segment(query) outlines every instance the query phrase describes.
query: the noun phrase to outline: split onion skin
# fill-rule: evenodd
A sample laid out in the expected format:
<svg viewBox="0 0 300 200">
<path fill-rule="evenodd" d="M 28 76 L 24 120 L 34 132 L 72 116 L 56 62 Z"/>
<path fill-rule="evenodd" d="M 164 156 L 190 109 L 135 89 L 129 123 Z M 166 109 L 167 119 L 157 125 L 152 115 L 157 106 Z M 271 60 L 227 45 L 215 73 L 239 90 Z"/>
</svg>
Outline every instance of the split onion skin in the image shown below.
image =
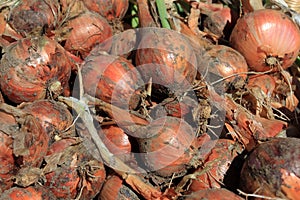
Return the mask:
<svg viewBox="0 0 300 200">
<path fill-rule="evenodd" d="M 280 11 L 269 9 L 263 9 L 251 12 L 245 15 L 238 20 L 230 36 L 230 42 L 233 48 L 239 51 L 245 58 L 249 66 L 252 70 L 262 72 L 271 70 L 272 67 L 275 72 L 278 68 L 279 63 L 282 69 L 286 69 L 291 66 L 298 56 L 300 48 L 300 31 L 296 24 L 286 15 Z"/>
</svg>

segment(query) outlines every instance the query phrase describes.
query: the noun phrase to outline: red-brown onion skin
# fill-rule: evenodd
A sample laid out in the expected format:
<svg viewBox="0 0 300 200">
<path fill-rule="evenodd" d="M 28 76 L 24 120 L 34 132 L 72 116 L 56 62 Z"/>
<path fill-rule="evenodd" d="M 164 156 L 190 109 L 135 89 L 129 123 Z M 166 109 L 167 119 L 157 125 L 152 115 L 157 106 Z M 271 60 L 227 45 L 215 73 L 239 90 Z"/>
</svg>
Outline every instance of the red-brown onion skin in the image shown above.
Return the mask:
<svg viewBox="0 0 300 200">
<path fill-rule="evenodd" d="M 247 76 L 245 72 L 248 72 L 248 67 L 247 63 L 245 59 L 239 52 L 232 48 L 227 46 L 221 45 L 213 45 L 210 49 L 208 48 L 206 52 L 204 54 L 198 66 L 198 70 L 204 74 L 205 74 L 206 71 L 211 72 L 222 77 L 226 78 L 225 81 L 229 83 L 234 81 L 238 77 L 242 79 L 243 80 L 245 80 Z M 233 76 L 231 75 L 236 75 L 237 76 Z"/>
<path fill-rule="evenodd" d="M 243 198 L 228 190 L 224 188 L 220 188 L 216 189 L 210 189 L 202 190 L 198 191 L 186 196 L 185 200 L 243 200 Z"/>
<path fill-rule="evenodd" d="M 191 160 L 193 156 L 193 151 L 191 145 L 195 135 L 190 125 L 182 119 L 174 117 L 167 116 L 158 119 L 154 121 L 146 127 L 146 130 L 141 132 L 140 138 L 138 138 L 139 148 L 141 153 L 146 153 L 141 156 L 145 163 L 148 168 L 153 171 L 158 175 L 165 177 L 171 176 L 173 173 L 180 174 L 184 173 Z"/>
<path fill-rule="evenodd" d="M 0 158 L 0 192 L 1 192 L 8 189 L 13 185 L 13 181 L 12 177 L 14 174 L 15 166 L 13 154 L 13 138 L 2 130 L 0 130 L 0 153 L 1 151 Z M 2 124 L 13 125 L 16 123 L 15 118 L 11 115 L 7 113 L 3 112 L 0 112 L 0 123 Z"/>
<path fill-rule="evenodd" d="M 270 197 L 277 197 L 285 199 L 298 199 L 300 194 L 299 185 L 300 170 L 299 166 L 300 158 L 300 139 L 296 138 L 275 138 L 258 145 L 250 154 L 246 159 L 243 165 L 240 178 L 240 187 L 244 192 L 253 193 Z M 289 198 L 296 195 L 298 198 Z M 291 179 L 287 181 L 289 177 Z"/>
<path fill-rule="evenodd" d="M 8 97 L 9 100 L 15 103 L 30 102 L 40 99 L 44 99 L 49 88 L 54 82 L 59 81 L 64 89 L 69 87 L 68 83 L 71 73 L 71 68 L 72 64 L 64 50 L 57 42 L 46 37 L 42 36 L 43 37 L 25 38 L 10 45 L 1 60 L 0 80 L 1 88 L 4 95 Z"/>
<path fill-rule="evenodd" d="M 139 87 L 143 86 L 144 84 L 140 75 L 133 65 L 126 59 L 118 56 L 108 55 L 99 53 L 97 54 L 92 54 L 88 56 L 82 66 L 82 72 L 83 84 L 84 88 L 87 93 L 104 101 L 123 108 L 127 108 L 132 109 L 136 108 L 139 100 L 134 98 Z"/>
<path fill-rule="evenodd" d="M 42 191 L 39 191 L 34 188 L 34 187 L 31 186 L 26 188 L 14 187 L 8 190 L 1 194 L 0 198 L 2 199 L 9 200 L 43 200 L 48 198 L 43 198 L 43 194 Z"/>
<path fill-rule="evenodd" d="M 115 175 L 110 175 L 104 183 L 99 195 L 98 200 L 114 200 L 118 199 L 127 200 L 139 200 L 139 199 L 135 193 L 129 188 L 125 185 L 124 186 L 123 181 L 119 176 Z"/>
<path fill-rule="evenodd" d="M 46 1 L 36 0 L 24 0 L 11 10 L 11 15 L 9 20 L 9 24 L 18 32 L 24 36 L 28 36 L 29 34 L 42 33 L 44 26 L 53 27 L 57 23 L 57 19 L 59 11 L 59 5 L 58 1 L 51 1 L 51 3 L 47 3 Z"/>
<path fill-rule="evenodd" d="M 239 51 L 245 58 L 250 68 L 255 71 L 267 71 L 271 69 L 269 65 L 265 62 L 268 57 L 273 57 L 278 58 L 283 69 L 290 67 L 297 57 L 300 49 L 300 30 L 292 20 L 288 16 L 277 10 L 264 9 L 251 12 L 240 18 L 234 28 L 230 37 L 230 42 L 233 48 Z M 279 70 L 274 62 L 274 70 Z"/>
<path fill-rule="evenodd" d="M 116 19 L 122 19 L 126 13 L 127 9 L 128 11 L 129 1 L 127 0 L 84 0 L 84 3 L 89 10 L 94 11 L 100 14 L 108 20 L 110 21 Z"/>
<path fill-rule="evenodd" d="M 30 113 L 36 117 L 40 122 L 44 129 L 48 134 L 50 136 L 55 132 L 62 132 L 66 130 L 70 127 L 73 121 L 73 117 L 71 113 L 67 108 L 67 107 L 62 104 L 59 102 L 52 100 L 48 100 L 44 99 L 42 100 L 38 100 L 31 103 L 26 104 L 22 109 L 26 112 Z"/>
<path fill-rule="evenodd" d="M 94 46 L 104 41 L 112 36 L 112 29 L 108 23 L 106 19 L 99 14 L 92 12 L 86 11 L 78 16 L 66 22 L 65 26 L 62 27 L 62 31 L 66 30 L 66 32 L 62 32 L 62 36 L 61 40 L 65 42 L 64 47 L 66 50 L 76 55 L 80 54 L 83 58 L 87 56 Z"/>
<path fill-rule="evenodd" d="M 143 29 L 140 34 L 141 39 L 136 54 L 136 60 L 137 68 L 140 72 L 145 82 L 148 82 L 151 77 L 152 79 L 152 83 L 168 87 L 175 92 L 181 92 L 191 87 L 191 85 L 195 79 L 197 71 L 196 58 L 194 51 L 185 37 L 176 32 L 166 29 L 148 28 L 150 29 Z"/>
<path fill-rule="evenodd" d="M 219 139 L 205 160 L 203 166 L 199 167 L 194 173 L 196 175 L 195 179 L 191 180 L 191 183 L 189 187 L 189 191 L 194 192 L 211 188 L 220 188 L 223 186 L 219 183 L 223 183 L 226 173 L 229 168 L 232 161 L 237 156 L 237 152 L 234 148 L 235 144 L 232 140 L 224 139 Z"/>
</svg>

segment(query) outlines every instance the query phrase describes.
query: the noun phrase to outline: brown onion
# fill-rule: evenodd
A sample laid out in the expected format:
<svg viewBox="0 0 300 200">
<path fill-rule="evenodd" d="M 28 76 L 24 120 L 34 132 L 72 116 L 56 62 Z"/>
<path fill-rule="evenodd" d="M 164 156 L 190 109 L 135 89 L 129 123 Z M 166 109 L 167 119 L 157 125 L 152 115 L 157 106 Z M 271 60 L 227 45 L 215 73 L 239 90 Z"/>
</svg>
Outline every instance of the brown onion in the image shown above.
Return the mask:
<svg viewBox="0 0 300 200">
<path fill-rule="evenodd" d="M 49 2 L 41 0 L 24 0 L 11 10 L 11 14 L 9 19 L 9 23 L 16 31 L 20 33 L 24 36 L 28 36 L 30 34 L 41 34 L 44 30 L 45 27 L 50 28 L 54 28 L 56 22 L 57 23 L 59 11 L 60 7 L 58 1 L 53 1 Z"/>
<path fill-rule="evenodd" d="M 89 10 L 94 11 L 100 14 L 108 20 L 110 21 L 116 19 L 122 19 L 126 13 L 127 10 L 129 5 L 129 0 L 84 0 L 84 3 Z"/>
<path fill-rule="evenodd" d="M 185 200 L 206 200 L 242 200 L 243 198 L 228 190 L 224 188 L 220 188 L 218 189 L 212 189 L 202 190 L 198 191 L 186 196 Z"/>
<path fill-rule="evenodd" d="M 200 60 L 198 67 L 198 71 L 202 73 L 203 77 L 208 72 L 209 74 L 205 78 L 207 81 L 212 82 L 219 80 L 217 79 L 225 78 L 224 82 L 228 85 L 230 84 L 239 87 L 243 85 L 246 78 L 247 77 L 246 72 L 248 72 L 248 67 L 247 63 L 245 59 L 239 52 L 232 48 L 227 46 L 221 45 L 214 45 L 207 49 L 207 50 L 204 54 Z M 216 76 L 217 80 L 213 77 Z"/>
<path fill-rule="evenodd" d="M 106 19 L 96 13 L 87 11 L 80 14 L 74 18 L 69 19 L 60 29 L 56 30 L 58 32 L 57 39 L 64 47 L 68 51 L 76 55 L 80 54 L 83 58 L 86 57 L 94 46 L 104 41 L 112 36 L 112 30 Z"/>
<path fill-rule="evenodd" d="M 189 164 L 193 157 L 193 151 L 191 145 L 194 139 L 194 134 L 192 129 L 190 125 L 182 119 L 174 117 L 166 116 L 154 121 L 148 125 L 145 129 L 140 131 L 140 135 L 138 139 L 142 159 L 143 159 L 146 166 L 152 171 L 161 176 L 165 177 L 170 176 L 174 173 L 177 174 L 181 174 L 186 172 L 186 166 Z"/>
<path fill-rule="evenodd" d="M 44 186 L 52 191 L 54 195 L 58 198 L 69 199 L 73 199 L 77 197 L 83 199 L 90 199 L 94 198 L 101 188 L 106 176 L 106 174 L 103 163 L 99 161 L 94 160 L 82 143 L 81 143 L 74 138 L 66 138 L 53 143 L 50 148 L 46 157 L 45 156 L 46 165 L 44 168 L 45 176 L 47 180 Z"/>
<path fill-rule="evenodd" d="M 45 131 L 50 137 L 54 134 L 56 133 L 60 133 L 67 130 L 72 124 L 73 120 L 73 117 L 71 113 L 64 104 L 62 104 L 59 102 L 51 100 L 38 100 L 31 103 L 29 103 L 22 105 L 22 109 L 26 112 L 30 113 L 36 117 L 39 120 Z"/>
<path fill-rule="evenodd" d="M 0 122 L 1 126 L 0 131 L 0 153 L 1 151 L 0 158 L 0 190 L 1 192 L 10 188 L 13 184 L 13 178 L 15 167 L 15 163 L 13 155 L 13 139 L 10 134 L 6 133 L 3 129 L 5 126 L 3 127 L 4 124 L 10 125 L 14 125 L 16 122 L 15 118 L 11 115 L 7 113 L 1 111 L 0 114 Z"/>
<path fill-rule="evenodd" d="M 102 126 L 101 129 L 103 131 L 99 131 L 99 135 L 101 139 L 102 137 L 103 142 L 111 153 L 119 157 L 126 158 L 124 157 L 129 156 L 129 154 L 131 151 L 131 144 L 129 140 L 128 136 L 120 127 L 113 125 L 109 125 L 107 126 Z"/>
<path fill-rule="evenodd" d="M 245 57 L 250 68 L 256 71 L 267 71 L 274 67 L 274 70 L 278 70 L 279 65 L 284 69 L 290 67 L 297 57 L 300 49 L 300 31 L 296 24 L 286 15 L 280 11 L 268 9 L 264 9 L 258 10 L 249 13 L 240 18 L 234 28 L 230 37 L 231 45 Z"/>
<path fill-rule="evenodd" d="M 300 170 L 299 166 L 300 158 L 300 139 L 296 138 L 275 138 L 257 146 L 247 158 L 243 166 L 241 173 L 240 186 L 243 191 L 249 193 L 253 193 L 270 197 L 275 197 L 287 199 L 298 199 L 300 194 L 299 186 L 300 176 Z"/>
<path fill-rule="evenodd" d="M 123 108 L 135 109 L 139 103 L 139 95 L 138 88 L 144 86 L 142 79 L 140 75 L 133 65 L 127 60 L 121 57 L 109 55 L 101 53 L 95 53 L 88 56 L 82 66 L 82 72 L 83 84 L 84 88 L 87 93 L 104 101 Z"/>
<path fill-rule="evenodd" d="M 159 86 L 159 87 L 163 86 L 169 88 L 173 93 L 186 91 L 191 85 L 195 79 L 197 70 L 196 67 L 196 57 L 193 50 L 188 41 L 188 39 L 176 32 L 167 29 L 145 28 L 139 32 L 141 39 L 136 52 L 136 60 L 137 68 L 142 75 L 145 82 L 148 82 L 152 78 L 153 87 Z"/>
<path fill-rule="evenodd" d="M 1 194 L 0 198 L 2 199 L 11 200 L 44 200 L 42 192 L 37 190 L 33 187 L 29 186 L 31 187 L 24 188 L 14 187 L 8 190 Z"/>
<path fill-rule="evenodd" d="M 39 37 L 25 38 L 9 45 L 1 61 L 0 79 L 1 81 L 1 89 L 4 95 L 8 97 L 8 99 L 15 103 L 28 102 L 40 99 L 44 99 L 46 97 L 47 93 L 55 96 L 60 94 L 69 88 L 68 82 L 70 77 L 72 64 L 63 48 L 56 42 L 44 36 Z"/>
<path fill-rule="evenodd" d="M 110 175 L 104 183 L 99 195 L 98 200 L 114 200 L 118 199 L 127 200 L 138 200 L 141 198 L 138 198 L 136 194 L 129 188 L 124 184 L 123 185 L 123 181 L 119 176 L 115 175 Z"/>
</svg>

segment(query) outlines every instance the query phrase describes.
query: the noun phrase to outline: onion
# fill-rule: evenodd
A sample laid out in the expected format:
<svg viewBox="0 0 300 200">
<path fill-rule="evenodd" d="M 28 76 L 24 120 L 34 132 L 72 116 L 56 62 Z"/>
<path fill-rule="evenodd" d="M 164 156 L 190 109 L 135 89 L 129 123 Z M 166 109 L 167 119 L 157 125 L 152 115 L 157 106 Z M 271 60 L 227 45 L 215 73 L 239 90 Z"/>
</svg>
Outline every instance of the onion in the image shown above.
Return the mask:
<svg viewBox="0 0 300 200">
<path fill-rule="evenodd" d="M 121 199 L 139 200 L 138 196 L 129 188 L 124 184 L 122 179 L 116 175 L 112 175 L 110 176 L 109 176 L 103 185 L 99 195 L 98 200 L 112 200 Z"/>
<path fill-rule="evenodd" d="M 41 34 L 44 30 L 45 27 L 53 29 L 58 19 L 57 19 L 60 7 L 57 1 L 53 1 L 49 2 L 41 0 L 24 0 L 11 10 L 11 14 L 9 19 L 9 23 L 16 31 L 20 33 L 24 36 L 28 36 L 30 34 Z"/>
<path fill-rule="evenodd" d="M 5 125 L 13 125 L 16 123 L 15 118 L 11 115 L 7 113 L 1 111 L 0 114 L 1 121 L 0 140 L 0 153 L 1 151 L 0 158 L 0 191 L 3 191 L 8 189 L 13 185 L 13 181 L 12 177 L 13 177 L 15 169 L 13 153 L 13 139 L 10 134 L 6 133 L 4 129 Z"/>
<path fill-rule="evenodd" d="M 231 45 L 244 56 L 250 68 L 255 71 L 267 71 L 273 68 L 273 70 L 278 70 L 278 67 L 285 69 L 291 66 L 297 57 L 300 49 L 300 31 L 296 24 L 285 14 L 279 11 L 267 9 L 260 10 L 257 10 L 247 14 L 240 18 L 234 28 L 230 37 Z"/>
<path fill-rule="evenodd" d="M 0 198 L 2 199 L 11 200 L 42 200 L 46 199 L 44 198 L 43 199 L 42 192 L 37 190 L 33 187 L 29 186 L 31 187 L 24 188 L 14 187 L 8 190 L 1 194 Z M 47 199 L 49 198 L 45 198 Z"/>
<path fill-rule="evenodd" d="M 182 119 L 174 117 L 165 116 L 154 121 L 145 128 L 145 130 L 141 129 L 138 141 L 142 159 L 147 167 L 156 174 L 165 177 L 171 176 L 173 173 L 178 174 L 182 174 L 186 172 L 186 167 L 191 161 L 193 157 L 193 151 L 191 145 L 194 139 L 193 131 L 190 125 Z"/>
<path fill-rule="evenodd" d="M 219 188 L 221 189 L 212 189 L 202 190 L 198 191 L 186 196 L 185 200 L 201 200 L 199 199 L 215 200 L 219 199 L 226 200 L 242 200 L 243 198 L 228 190 L 224 188 Z"/>
<path fill-rule="evenodd" d="M 77 16 L 66 21 L 66 22 L 61 28 L 56 30 L 58 34 L 56 35 L 57 39 L 64 47 L 68 51 L 76 55 L 80 54 L 83 58 L 86 57 L 94 46 L 104 41 L 112 36 L 112 30 L 106 19 L 96 13 L 88 11 L 81 13 Z"/>
<path fill-rule="evenodd" d="M 179 92 L 185 92 L 191 85 L 195 79 L 197 70 L 196 67 L 196 57 L 192 48 L 189 43 L 187 38 L 177 32 L 166 29 L 150 28 L 144 28 L 139 32 L 141 39 L 136 52 L 136 60 L 137 68 L 142 75 L 145 82 L 148 82 L 152 77 L 153 87 L 159 87 L 163 86 L 170 89 L 172 93 Z"/>
<path fill-rule="evenodd" d="M 61 133 L 71 126 L 73 121 L 73 117 L 69 110 L 62 104 L 59 102 L 51 100 L 39 100 L 20 106 L 24 111 L 30 113 L 37 118 L 43 127 L 45 131 L 50 137 L 57 133 Z"/>
<path fill-rule="evenodd" d="M 240 186 L 243 191 L 249 193 L 253 193 L 270 197 L 276 197 L 286 199 L 298 199 L 300 194 L 299 186 L 300 176 L 300 170 L 299 166 L 300 156 L 300 140 L 297 138 L 275 138 L 257 146 L 250 154 L 247 158 L 243 166 L 241 173 Z"/>
<path fill-rule="evenodd" d="M 106 174 L 103 163 L 99 161 L 93 159 L 91 155 L 87 153 L 87 149 L 80 143 L 73 138 L 66 138 L 53 143 L 50 148 L 46 157 L 45 156 L 46 165 L 44 168 L 45 176 L 47 180 L 44 186 L 52 191 L 56 198 L 71 199 L 77 198 L 88 199 L 93 199 L 101 188 L 106 176 Z"/>
<path fill-rule="evenodd" d="M 102 126 L 101 129 L 103 131 L 99 131 L 99 135 L 103 142 L 111 153 L 119 157 L 125 158 L 129 156 L 131 151 L 131 144 L 129 140 L 128 136 L 120 127 L 113 125 L 109 125 L 107 126 Z"/>
<path fill-rule="evenodd" d="M 25 38 L 9 45 L 4 55 L 1 60 L 0 83 L 3 94 L 8 97 L 9 100 L 15 103 L 27 102 L 31 102 L 35 100 L 46 98 L 47 92 L 54 96 L 61 94 L 63 90 L 67 90 L 69 86 L 68 83 L 70 77 L 72 64 L 69 59 L 64 49 L 56 42 L 42 35 L 41 37 Z"/>
<path fill-rule="evenodd" d="M 108 20 L 111 21 L 117 19 L 122 19 L 126 13 L 127 10 L 129 5 L 129 1 L 127 0 L 85 0 L 84 3 L 89 10 L 94 11 L 100 14 Z"/>
<path fill-rule="evenodd" d="M 104 101 L 123 108 L 135 109 L 139 103 L 140 100 L 139 95 L 139 87 L 142 87 L 144 84 L 141 77 L 139 73 L 135 68 L 129 61 L 124 58 L 100 53 L 93 53 L 86 58 L 82 66 L 82 71 L 83 85 L 86 92 L 92 96 L 100 99 Z"/>
<path fill-rule="evenodd" d="M 205 75 L 207 71 L 209 72 L 208 76 L 204 78 L 210 82 L 218 81 L 221 78 L 225 78 L 224 82 L 225 82 L 228 88 L 230 84 L 237 87 L 241 87 L 244 83 L 247 76 L 246 73 L 248 71 L 248 67 L 247 63 L 245 59 L 239 52 L 232 48 L 222 45 L 214 45 L 207 49 L 207 50 L 202 57 L 199 63 L 198 67 L 198 71 Z"/>
</svg>

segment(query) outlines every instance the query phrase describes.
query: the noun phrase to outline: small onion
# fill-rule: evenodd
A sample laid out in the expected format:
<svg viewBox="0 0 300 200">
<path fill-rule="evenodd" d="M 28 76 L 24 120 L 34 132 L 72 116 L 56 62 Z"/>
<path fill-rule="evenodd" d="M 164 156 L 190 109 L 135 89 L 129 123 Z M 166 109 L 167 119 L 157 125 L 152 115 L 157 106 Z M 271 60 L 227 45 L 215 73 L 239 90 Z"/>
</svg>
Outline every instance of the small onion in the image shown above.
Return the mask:
<svg viewBox="0 0 300 200">
<path fill-rule="evenodd" d="M 31 187 L 24 188 L 14 187 L 8 190 L 1 194 L 0 199 L 11 200 L 44 200 L 48 198 L 43 198 L 43 194 L 42 192 L 37 190 L 33 187 L 29 186 Z"/>
<path fill-rule="evenodd" d="M 261 10 L 257 10 L 249 13 L 240 18 L 234 28 L 230 37 L 231 45 L 244 56 L 250 68 L 255 71 L 267 71 L 271 69 L 271 67 L 276 67 L 272 70 L 278 70 L 279 64 L 284 69 L 290 67 L 296 59 L 299 53 L 300 47 L 300 31 L 296 24 L 286 15 L 280 11 L 268 9 L 263 9 Z"/>
<path fill-rule="evenodd" d="M 39 37 L 31 37 L 22 39 L 8 46 L 4 55 L 1 60 L 0 80 L 1 89 L 4 95 L 8 97 L 9 100 L 15 103 L 30 102 L 40 99 L 44 99 L 49 92 L 55 96 L 60 94 L 69 88 L 68 82 L 71 74 L 71 68 L 72 64 L 64 49 L 56 42 L 44 36 Z"/>
<path fill-rule="evenodd" d="M 110 21 L 116 19 L 122 19 L 126 13 L 127 10 L 129 5 L 129 0 L 85 0 L 84 3 L 89 10 L 94 11 L 100 14 L 108 20 Z"/>
<path fill-rule="evenodd" d="M 49 3 L 45 1 L 39 0 L 24 0 L 11 10 L 11 14 L 8 22 L 16 31 L 20 33 L 24 36 L 28 36 L 30 34 L 41 34 L 45 26 L 53 28 L 56 22 L 59 11 L 59 6 L 58 1 L 52 1 Z"/>
</svg>

